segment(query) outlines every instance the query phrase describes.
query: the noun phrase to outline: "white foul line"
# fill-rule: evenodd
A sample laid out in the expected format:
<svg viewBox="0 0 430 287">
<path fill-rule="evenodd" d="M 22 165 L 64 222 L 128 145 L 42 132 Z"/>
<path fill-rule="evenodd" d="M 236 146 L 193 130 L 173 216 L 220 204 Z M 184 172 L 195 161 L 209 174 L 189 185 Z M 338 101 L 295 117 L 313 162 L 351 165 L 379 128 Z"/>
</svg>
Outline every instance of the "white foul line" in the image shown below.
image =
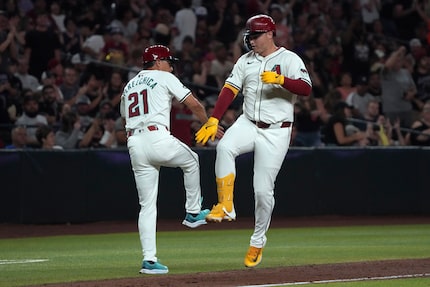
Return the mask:
<svg viewBox="0 0 430 287">
<path fill-rule="evenodd" d="M 349 282 L 362 281 L 379 280 L 398 279 L 413 278 L 426 277 L 430 277 L 430 273 L 423 273 L 421 274 L 417 274 L 395 275 L 391 276 L 373 277 L 352 278 L 350 279 L 340 279 L 324 280 L 310 281 L 294 282 L 288 283 L 272 284 L 258 285 L 254 285 L 238 286 L 241 287 L 263 287 L 286 286 L 291 286 L 311 284 L 321 284 L 330 283 Z"/>
<path fill-rule="evenodd" d="M 50 260 L 48 259 L 18 259 L 16 260 L 0 260 L 0 265 L 15 264 L 19 264 L 34 263 L 45 262 Z"/>
</svg>

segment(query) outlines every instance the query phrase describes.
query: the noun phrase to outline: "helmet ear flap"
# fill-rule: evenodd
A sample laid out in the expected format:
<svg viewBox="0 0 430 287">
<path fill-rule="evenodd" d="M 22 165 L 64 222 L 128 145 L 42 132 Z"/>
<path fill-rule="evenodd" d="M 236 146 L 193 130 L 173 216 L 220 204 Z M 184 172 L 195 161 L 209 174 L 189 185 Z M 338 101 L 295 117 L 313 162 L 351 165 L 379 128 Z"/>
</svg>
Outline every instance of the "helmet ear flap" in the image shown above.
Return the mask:
<svg viewBox="0 0 430 287">
<path fill-rule="evenodd" d="M 249 35 L 244 35 L 243 37 L 243 41 L 244 45 L 248 50 L 252 50 L 252 47 L 250 42 Z"/>
</svg>

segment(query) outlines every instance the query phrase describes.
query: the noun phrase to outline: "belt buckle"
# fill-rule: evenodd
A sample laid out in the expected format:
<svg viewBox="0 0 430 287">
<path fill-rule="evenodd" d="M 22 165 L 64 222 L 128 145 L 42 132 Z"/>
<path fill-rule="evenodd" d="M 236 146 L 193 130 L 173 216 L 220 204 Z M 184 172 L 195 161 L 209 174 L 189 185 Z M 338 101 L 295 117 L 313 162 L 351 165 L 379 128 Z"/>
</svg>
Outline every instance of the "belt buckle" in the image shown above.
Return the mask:
<svg viewBox="0 0 430 287">
<path fill-rule="evenodd" d="M 158 130 L 158 126 L 156 125 L 149 125 L 151 126 L 147 126 L 147 129 L 150 131 L 154 131 Z"/>
<path fill-rule="evenodd" d="M 256 122 L 257 127 L 267 129 L 265 128 L 269 128 L 271 125 L 263 122 L 258 121 L 260 122 Z"/>
</svg>

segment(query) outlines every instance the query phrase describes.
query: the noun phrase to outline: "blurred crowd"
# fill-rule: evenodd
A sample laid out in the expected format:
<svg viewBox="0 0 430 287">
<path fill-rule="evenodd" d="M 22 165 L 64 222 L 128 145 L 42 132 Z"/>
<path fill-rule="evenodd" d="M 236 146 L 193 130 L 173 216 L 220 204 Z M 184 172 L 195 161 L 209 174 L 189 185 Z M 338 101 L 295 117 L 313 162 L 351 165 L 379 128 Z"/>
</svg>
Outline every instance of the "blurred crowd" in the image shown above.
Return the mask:
<svg viewBox="0 0 430 287">
<path fill-rule="evenodd" d="M 0 148 L 13 149 L 32 148 L 47 149 L 102 148 L 120 148 L 126 146 L 126 135 L 123 121 L 119 114 L 119 105 L 122 88 L 141 68 L 142 50 L 152 44 L 162 44 L 170 47 L 180 62 L 175 67 L 174 72 L 206 106 L 209 116 L 216 101 L 218 93 L 235 62 L 246 51 L 242 36 L 247 18 L 260 13 L 268 14 L 276 21 L 276 43 L 294 51 L 305 61 L 313 83 L 313 91 L 310 97 L 300 98 L 296 104 L 292 146 L 347 146 L 430 145 L 430 0 L 397 1 L 367 0 L 167 0 L 122 0 L 113 1 L 91 0 L 5 0 L 0 2 Z M 194 133 L 200 126 L 183 104 L 175 102 L 172 109 L 171 132 L 190 146 L 195 146 Z M 227 129 L 241 112 L 241 98 L 239 94 L 219 123 Z"/>
</svg>

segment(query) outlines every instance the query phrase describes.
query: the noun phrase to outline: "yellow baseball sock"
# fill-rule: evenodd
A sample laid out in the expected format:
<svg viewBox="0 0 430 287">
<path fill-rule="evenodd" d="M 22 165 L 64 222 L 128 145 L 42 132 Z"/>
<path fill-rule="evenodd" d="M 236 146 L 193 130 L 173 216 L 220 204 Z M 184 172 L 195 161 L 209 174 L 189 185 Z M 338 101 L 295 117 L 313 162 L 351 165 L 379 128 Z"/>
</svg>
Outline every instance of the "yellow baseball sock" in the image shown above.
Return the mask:
<svg viewBox="0 0 430 287">
<path fill-rule="evenodd" d="M 217 189 L 218 197 L 218 202 L 224 205 L 224 206 L 228 211 L 228 212 L 232 211 L 233 205 L 233 194 L 235 175 L 232 173 L 222 178 L 216 178 Z"/>
</svg>

